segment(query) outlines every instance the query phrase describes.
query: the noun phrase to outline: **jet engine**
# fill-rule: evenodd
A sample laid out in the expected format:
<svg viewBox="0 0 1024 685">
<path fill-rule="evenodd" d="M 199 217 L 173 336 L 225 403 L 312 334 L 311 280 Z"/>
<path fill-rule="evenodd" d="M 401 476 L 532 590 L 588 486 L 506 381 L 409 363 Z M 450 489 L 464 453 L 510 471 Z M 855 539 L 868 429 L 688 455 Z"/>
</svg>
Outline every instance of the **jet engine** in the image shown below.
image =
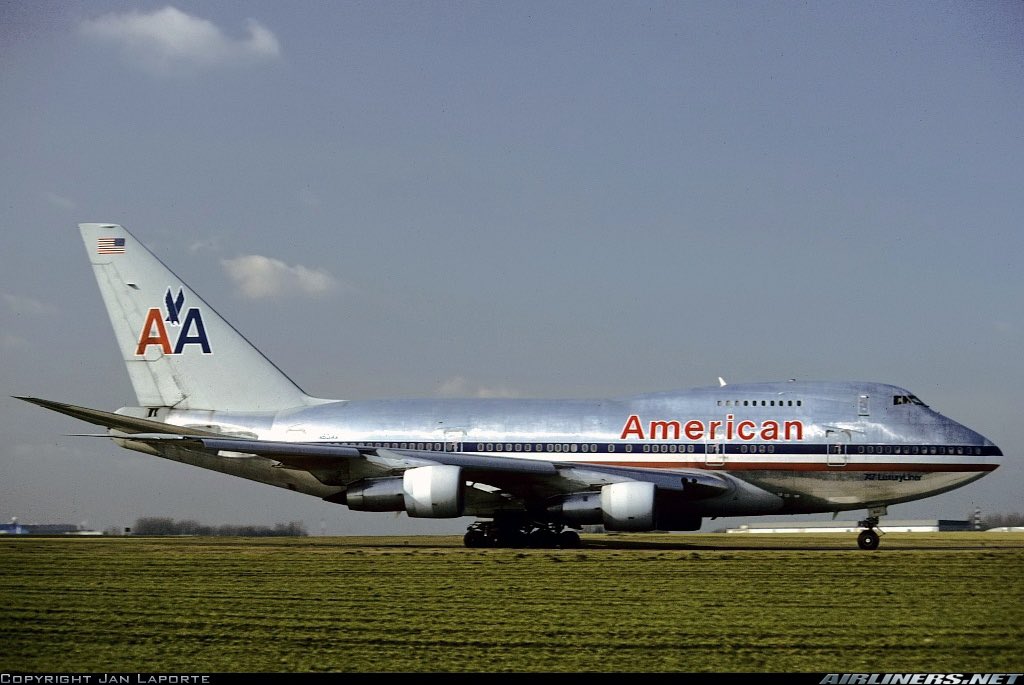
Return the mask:
<svg viewBox="0 0 1024 685">
<path fill-rule="evenodd" d="M 585 492 L 568 495 L 558 503 L 549 508 L 549 512 L 560 516 L 563 521 L 570 525 L 603 524 L 606 529 L 616 531 L 647 531 L 655 529 L 655 499 L 656 489 L 654 483 L 629 481 L 604 485 L 599 492 Z"/>
<path fill-rule="evenodd" d="M 447 465 L 431 465 L 406 470 L 401 477 L 392 477 L 365 479 L 349 486 L 345 493 L 344 503 L 352 510 L 377 512 L 390 511 L 405 511 L 410 517 L 425 518 L 454 518 L 462 515 L 464 485 L 460 467 Z"/>
</svg>

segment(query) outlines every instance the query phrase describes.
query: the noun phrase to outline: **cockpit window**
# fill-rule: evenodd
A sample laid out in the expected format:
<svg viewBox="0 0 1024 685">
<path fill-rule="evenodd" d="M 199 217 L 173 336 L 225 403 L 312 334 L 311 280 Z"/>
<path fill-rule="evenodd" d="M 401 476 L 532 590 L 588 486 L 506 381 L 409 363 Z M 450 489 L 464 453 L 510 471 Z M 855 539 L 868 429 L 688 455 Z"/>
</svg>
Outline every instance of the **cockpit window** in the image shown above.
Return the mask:
<svg viewBox="0 0 1024 685">
<path fill-rule="evenodd" d="M 915 396 L 913 395 L 895 395 L 893 398 L 893 405 L 912 404 L 926 407 L 925 403 Z"/>
</svg>

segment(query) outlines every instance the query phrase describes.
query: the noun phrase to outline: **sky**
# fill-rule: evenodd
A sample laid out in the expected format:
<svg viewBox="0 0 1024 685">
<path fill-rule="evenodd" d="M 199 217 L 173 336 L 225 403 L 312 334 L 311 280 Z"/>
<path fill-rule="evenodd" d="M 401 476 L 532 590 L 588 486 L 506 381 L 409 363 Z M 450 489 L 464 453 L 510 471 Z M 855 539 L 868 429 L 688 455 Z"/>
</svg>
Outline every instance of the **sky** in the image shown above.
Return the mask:
<svg viewBox="0 0 1024 685">
<path fill-rule="evenodd" d="M 1024 395 L 1024 5 L 1018 2 L 667 2 L 303 2 L 93 2 L 0 3 L 0 230 L 0 519 L 121 528 L 144 516 L 191 518 L 210 525 L 302 521 L 314 535 L 462 532 L 469 519 L 438 521 L 357 512 L 313 498 L 117 448 L 105 438 L 73 437 L 94 427 L 12 399 L 22 394 L 112 410 L 136 402 L 77 232 L 78 222 L 122 223 L 311 395 L 347 399 L 402 397 L 611 397 L 732 382 L 802 379 L 881 381 L 899 385 L 1000 445 L 1007 457 L 995 474 L 951 493 L 890 508 L 891 518 L 965 518 L 978 507 L 985 513 L 1020 512 L 1024 469 L 1016 439 Z"/>
</svg>

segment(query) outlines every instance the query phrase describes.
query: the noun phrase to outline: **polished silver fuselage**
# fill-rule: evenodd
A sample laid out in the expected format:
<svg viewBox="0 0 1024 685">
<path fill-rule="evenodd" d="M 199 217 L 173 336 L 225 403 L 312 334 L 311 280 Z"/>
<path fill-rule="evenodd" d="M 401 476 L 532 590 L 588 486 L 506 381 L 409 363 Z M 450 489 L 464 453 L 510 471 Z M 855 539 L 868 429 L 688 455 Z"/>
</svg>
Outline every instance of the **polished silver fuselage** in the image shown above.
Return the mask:
<svg viewBox="0 0 1024 685">
<path fill-rule="evenodd" d="M 355 445 L 420 453 L 444 451 L 581 465 L 596 464 L 656 470 L 663 473 L 699 469 L 722 474 L 735 484 L 768 496 L 745 496 L 738 486 L 737 495 L 685 503 L 688 512 L 702 516 L 827 512 L 881 506 L 928 497 L 974 481 L 997 467 L 1001 450 L 980 434 L 928 408 L 907 391 L 887 384 L 846 382 L 783 382 L 729 385 L 605 400 L 446 399 L 331 401 L 276 412 L 260 413 L 161 410 L 160 420 L 183 427 L 262 440 Z M 281 467 L 271 459 L 223 452 L 216 459 L 172 446 L 156 447 L 128 440 L 124 446 L 325 498 L 344 491 L 346 483 L 368 476 L 358 460 L 339 466 L 337 477 L 326 483 L 305 472 Z M 466 515 L 492 516 L 495 504 L 486 498 L 469 499 Z"/>
</svg>

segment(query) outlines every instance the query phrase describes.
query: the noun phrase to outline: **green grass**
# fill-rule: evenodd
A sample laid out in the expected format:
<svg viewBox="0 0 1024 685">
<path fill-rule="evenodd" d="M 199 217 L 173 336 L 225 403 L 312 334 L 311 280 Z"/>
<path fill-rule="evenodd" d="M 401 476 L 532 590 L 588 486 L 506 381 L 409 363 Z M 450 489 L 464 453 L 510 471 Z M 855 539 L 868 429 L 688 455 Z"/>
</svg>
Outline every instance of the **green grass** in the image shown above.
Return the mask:
<svg viewBox="0 0 1024 685">
<path fill-rule="evenodd" d="M 890 534 L 876 553 L 857 550 L 852 535 L 627 535 L 586 537 L 588 547 L 577 550 L 466 550 L 456 537 L 244 539 L 228 538 L 0 538 L 0 668 L 6 671 L 459 671 L 606 671 L 1021 672 L 1024 668 L 1024 535 L 977 533 L 928 535 Z"/>
</svg>

